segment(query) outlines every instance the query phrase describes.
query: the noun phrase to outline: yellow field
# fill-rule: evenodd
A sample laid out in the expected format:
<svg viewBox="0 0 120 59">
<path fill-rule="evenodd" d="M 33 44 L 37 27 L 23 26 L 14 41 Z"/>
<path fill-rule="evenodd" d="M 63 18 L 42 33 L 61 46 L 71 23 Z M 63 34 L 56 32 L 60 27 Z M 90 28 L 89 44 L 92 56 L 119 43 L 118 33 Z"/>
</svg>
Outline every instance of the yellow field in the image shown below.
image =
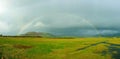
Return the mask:
<svg viewBox="0 0 120 59">
<path fill-rule="evenodd" d="M 1 37 L 0 40 L 0 58 L 11 59 L 120 59 L 120 38 L 83 38 L 67 39 L 62 39 L 52 38 L 54 39 L 50 38 L 31 38 L 27 37 L 29 38 L 13 37 Z"/>
</svg>

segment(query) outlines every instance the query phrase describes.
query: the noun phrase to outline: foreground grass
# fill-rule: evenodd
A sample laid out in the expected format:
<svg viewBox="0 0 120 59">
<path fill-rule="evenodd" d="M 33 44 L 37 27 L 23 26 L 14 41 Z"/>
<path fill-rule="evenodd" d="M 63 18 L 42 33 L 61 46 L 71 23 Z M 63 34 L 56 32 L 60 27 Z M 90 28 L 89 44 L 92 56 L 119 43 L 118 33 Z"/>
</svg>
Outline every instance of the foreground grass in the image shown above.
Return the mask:
<svg viewBox="0 0 120 59">
<path fill-rule="evenodd" d="M 4 37 L 0 37 L 0 58 L 13 59 L 114 59 L 112 58 L 116 59 L 120 59 L 120 57 L 117 55 L 120 55 L 120 45 L 119 47 L 120 42 L 120 38 L 83 38 L 67 39 L 58 39 L 42 38 L 22 38 L 18 37 L 20 38 Z"/>
</svg>

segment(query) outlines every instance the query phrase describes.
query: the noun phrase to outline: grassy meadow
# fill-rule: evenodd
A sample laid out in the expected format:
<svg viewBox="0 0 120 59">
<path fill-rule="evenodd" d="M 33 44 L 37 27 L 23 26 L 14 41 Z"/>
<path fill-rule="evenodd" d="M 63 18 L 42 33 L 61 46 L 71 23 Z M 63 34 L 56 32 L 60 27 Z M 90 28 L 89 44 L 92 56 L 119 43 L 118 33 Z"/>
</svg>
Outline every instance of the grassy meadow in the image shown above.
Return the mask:
<svg viewBox="0 0 120 59">
<path fill-rule="evenodd" d="M 51 38 L 36 38 L 24 37 L 26 38 L 18 37 L 0 37 L 0 58 L 3 59 L 120 59 L 120 38 L 77 38 L 67 39 Z"/>
</svg>

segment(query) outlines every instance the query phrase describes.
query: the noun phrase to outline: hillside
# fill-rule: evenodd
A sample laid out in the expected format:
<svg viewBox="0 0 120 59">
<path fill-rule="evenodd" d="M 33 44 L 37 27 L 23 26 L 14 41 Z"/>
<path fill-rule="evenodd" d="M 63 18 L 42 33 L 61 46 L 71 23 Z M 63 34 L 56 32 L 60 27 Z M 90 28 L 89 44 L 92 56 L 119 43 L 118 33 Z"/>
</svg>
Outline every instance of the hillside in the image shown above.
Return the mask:
<svg viewBox="0 0 120 59">
<path fill-rule="evenodd" d="M 49 33 L 37 32 L 28 32 L 24 34 L 19 35 L 22 36 L 34 36 L 47 37 L 54 37 L 54 35 Z"/>
</svg>

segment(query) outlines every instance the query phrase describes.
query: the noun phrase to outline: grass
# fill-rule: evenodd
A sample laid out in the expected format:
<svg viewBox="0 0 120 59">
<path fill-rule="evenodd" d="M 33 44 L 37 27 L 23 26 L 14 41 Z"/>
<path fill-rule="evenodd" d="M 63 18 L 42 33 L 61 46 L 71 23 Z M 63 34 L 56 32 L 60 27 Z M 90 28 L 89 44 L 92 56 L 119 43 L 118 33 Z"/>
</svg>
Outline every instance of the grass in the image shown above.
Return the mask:
<svg viewBox="0 0 120 59">
<path fill-rule="evenodd" d="M 18 37 L 17 38 L 13 37 L 0 37 L 0 58 L 11 59 L 114 59 L 112 58 L 117 59 L 117 58 L 119 59 L 119 56 L 116 56 L 120 54 L 120 45 L 119 47 L 120 43 L 120 38 L 77 38 L 71 39 L 73 38 L 69 39 L 60 39 L 54 38 L 56 39 L 50 38 L 28 38 L 30 37 L 26 38 Z M 111 49 L 112 47 L 112 51 Z"/>
</svg>

